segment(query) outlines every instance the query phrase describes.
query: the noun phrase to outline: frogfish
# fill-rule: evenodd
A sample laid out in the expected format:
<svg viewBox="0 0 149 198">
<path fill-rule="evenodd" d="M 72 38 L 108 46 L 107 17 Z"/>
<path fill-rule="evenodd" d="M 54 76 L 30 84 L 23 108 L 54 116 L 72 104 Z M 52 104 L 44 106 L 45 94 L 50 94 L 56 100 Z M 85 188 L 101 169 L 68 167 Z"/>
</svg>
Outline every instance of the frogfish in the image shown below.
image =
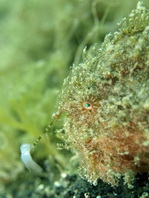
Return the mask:
<svg viewBox="0 0 149 198">
<path fill-rule="evenodd" d="M 96 45 L 86 54 L 82 63 L 76 66 L 74 65 L 69 76 L 65 79 L 59 100 L 59 106 L 57 115 L 65 113 L 66 117 L 64 122 L 65 140 L 68 147 L 76 151 L 79 155 L 81 160 L 80 165 L 82 174 L 90 183 L 96 183 L 98 178 L 112 185 L 117 185 L 120 177 L 123 176 L 126 183 L 128 183 L 132 176 L 137 173 L 149 171 L 149 11 L 139 2 L 136 9 L 131 11 L 128 17 L 123 19 L 118 25 L 116 32 L 108 34 L 105 38 L 103 43 L 99 49 Z"/>
</svg>

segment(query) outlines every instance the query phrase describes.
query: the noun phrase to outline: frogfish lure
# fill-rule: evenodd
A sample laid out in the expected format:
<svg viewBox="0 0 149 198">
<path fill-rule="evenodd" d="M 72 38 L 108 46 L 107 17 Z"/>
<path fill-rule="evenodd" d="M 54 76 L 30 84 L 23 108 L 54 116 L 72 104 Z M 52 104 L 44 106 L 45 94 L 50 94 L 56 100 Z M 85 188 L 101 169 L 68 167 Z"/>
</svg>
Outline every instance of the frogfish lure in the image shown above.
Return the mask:
<svg viewBox="0 0 149 198">
<path fill-rule="evenodd" d="M 20 148 L 21 154 L 21 159 L 24 164 L 25 164 L 26 168 L 30 170 L 31 171 L 35 172 L 36 173 L 40 173 L 42 172 L 42 168 L 32 159 L 31 152 L 30 154 L 31 148 L 32 146 L 29 144 L 25 144 L 27 143 L 23 144 L 22 144 Z"/>
</svg>

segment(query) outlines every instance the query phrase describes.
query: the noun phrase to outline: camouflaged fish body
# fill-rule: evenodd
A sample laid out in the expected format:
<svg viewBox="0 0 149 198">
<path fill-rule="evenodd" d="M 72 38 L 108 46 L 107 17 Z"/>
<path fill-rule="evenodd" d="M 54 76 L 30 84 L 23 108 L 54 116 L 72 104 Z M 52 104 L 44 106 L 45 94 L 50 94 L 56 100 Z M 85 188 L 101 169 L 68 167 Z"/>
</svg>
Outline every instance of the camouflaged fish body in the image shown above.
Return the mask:
<svg viewBox="0 0 149 198">
<path fill-rule="evenodd" d="M 59 105 L 59 112 L 67 112 L 67 117 L 64 125 L 65 135 L 65 140 L 69 145 L 70 148 L 77 150 L 81 157 L 81 162 L 82 172 L 89 181 L 96 182 L 98 178 L 113 185 L 116 185 L 120 176 L 138 172 L 149 171 L 149 10 L 143 7 L 141 3 L 138 3 L 137 9 L 132 11 L 128 18 L 123 19 L 118 25 L 118 29 L 115 33 L 111 33 L 106 36 L 105 40 L 100 49 L 94 47 L 91 52 L 87 54 L 83 63 L 77 66 L 74 66 L 69 77 L 65 79 Z"/>
</svg>

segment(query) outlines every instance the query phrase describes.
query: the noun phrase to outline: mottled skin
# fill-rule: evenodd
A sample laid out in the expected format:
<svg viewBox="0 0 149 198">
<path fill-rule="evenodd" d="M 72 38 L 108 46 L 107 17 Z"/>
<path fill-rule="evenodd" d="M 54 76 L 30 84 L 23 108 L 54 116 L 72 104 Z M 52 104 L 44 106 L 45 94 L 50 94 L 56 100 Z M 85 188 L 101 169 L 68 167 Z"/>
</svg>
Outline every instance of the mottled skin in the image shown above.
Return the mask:
<svg viewBox="0 0 149 198">
<path fill-rule="evenodd" d="M 127 175 L 127 181 L 130 173 L 134 174 L 138 172 L 149 171 L 149 11 L 139 3 L 136 10 L 132 11 L 128 18 L 123 20 L 118 26 L 118 31 L 112 34 L 108 34 L 100 49 L 94 47 L 92 51 L 86 55 L 84 62 L 78 66 L 74 66 L 70 75 L 65 81 L 60 99 L 59 112 L 62 113 L 66 112 L 67 116 L 64 126 L 65 134 L 65 140 L 69 147 L 78 151 L 80 155 L 82 171 L 85 177 L 91 182 L 95 182 L 99 178 L 113 185 L 118 184 L 118 178 L 122 175 Z"/>
</svg>

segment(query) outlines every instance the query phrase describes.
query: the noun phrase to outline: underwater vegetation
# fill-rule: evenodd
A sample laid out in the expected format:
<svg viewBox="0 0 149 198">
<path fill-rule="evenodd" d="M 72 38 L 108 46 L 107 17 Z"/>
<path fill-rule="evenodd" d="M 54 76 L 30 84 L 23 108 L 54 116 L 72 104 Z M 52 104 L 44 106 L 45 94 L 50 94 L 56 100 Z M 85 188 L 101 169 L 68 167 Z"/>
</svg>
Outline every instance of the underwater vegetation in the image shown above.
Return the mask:
<svg viewBox="0 0 149 198">
<path fill-rule="evenodd" d="M 124 180 L 131 188 L 131 182 L 135 174 L 139 172 L 149 172 L 149 11 L 139 2 L 136 9 L 131 12 L 128 17 L 124 18 L 119 24 L 116 32 L 108 34 L 100 48 L 96 46 L 92 47 L 88 53 L 84 51 L 84 60 L 81 64 L 73 66 L 71 73 L 65 80 L 60 99 L 59 110 L 59 114 L 65 113 L 66 117 L 64 123 L 64 139 L 68 148 L 75 149 L 79 154 L 81 161 L 81 174 L 89 181 L 96 184 L 98 178 L 112 185 L 117 185 L 120 177 L 124 175 Z"/>
</svg>

